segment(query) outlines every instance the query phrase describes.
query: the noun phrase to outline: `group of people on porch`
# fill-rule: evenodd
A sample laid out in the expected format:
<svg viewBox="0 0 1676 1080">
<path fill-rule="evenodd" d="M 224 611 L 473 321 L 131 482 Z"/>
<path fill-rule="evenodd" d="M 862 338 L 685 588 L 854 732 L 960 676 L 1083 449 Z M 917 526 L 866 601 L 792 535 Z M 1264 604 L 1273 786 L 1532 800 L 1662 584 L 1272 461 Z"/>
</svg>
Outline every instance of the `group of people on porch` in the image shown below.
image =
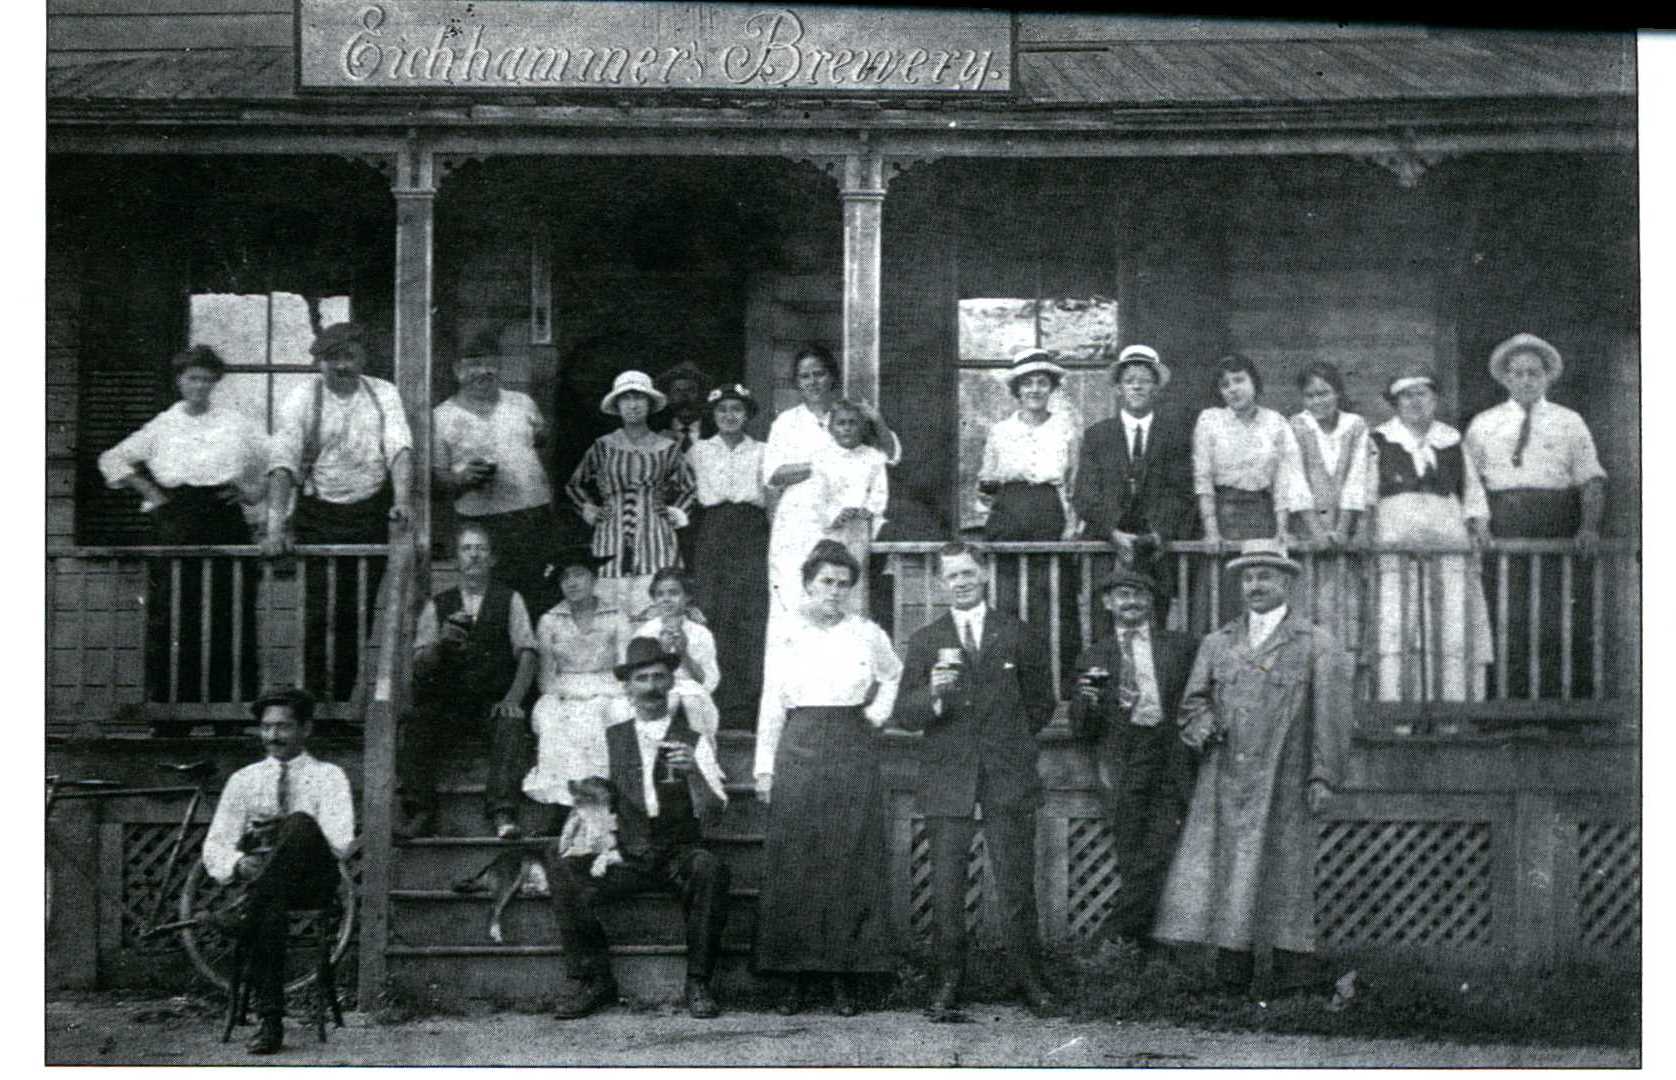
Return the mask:
<svg viewBox="0 0 1676 1080">
<path fill-rule="evenodd" d="M 777 416 L 764 443 L 743 430 L 760 404 L 741 384 L 710 386 L 695 365 L 620 373 L 598 407 L 620 425 L 593 443 L 561 490 L 592 532 L 589 544 L 556 547 L 551 487 L 540 456 L 547 423 L 529 396 L 500 386 L 496 357 L 478 348 L 455 364 L 459 392 L 433 410 L 434 474 L 454 498 L 459 584 L 428 600 L 414 634 L 415 708 L 400 727 L 401 838 L 433 834 L 441 766 L 476 741 L 491 749 L 485 810 L 498 839 L 563 835 L 542 860 L 571 979 L 559 1015 L 584 1016 L 615 996 L 597 907 L 649 887 L 677 892 L 687 913 L 688 1005 L 695 1017 L 718 1013 L 711 986 L 729 899 L 727 865 L 706 847 L 700 822 L 730 799 L 716 735 L 728 720 L 757 731 L 750 791 L 769 807 L 754 963 L 786 981 L 779 1007 L 795 1012 L 824 980 L 840 1013 L 858 1009 L 857 978 L 894 970 L 879 730 L 923 731 L 918 798 L 931 847 L 938 972 L 933 1017 L 953 1017 L 964 984 L 966 857 L 976 831 L 985 835 L 1014 982 L 1034 1010 L 1055 1007 L 1039 954 L 1035 897 L 1036 736 L 1054 714 L 1051 575 L 987 553 L 964 539 L 947 542 L 930 563 L 950 610 L 914 632 L 901 657 L 858 599 L 903 446 L 875 406 L 840 398 L 841 369 L 828 349 L 807 345 L 791 361 L 801 403 Z M 1131 344 L 1111 364 L 1117 414 L 1080 431 L 1057 402 L 1068 371 L 1043 349 L 1022 350 L 1004 376 L 1019 409 L 990 427 L 976 484 L 988 541 L 1102 541 L 1112 568 L 1094 588 L 1107 619 L 1076 661 L 1068 708 L 1072 731 L 1092 741 L 1124 883 L 1107 932 L 1145 946 L 1154 939 L 1218 946 L 1230 983 L 1253 984 L 1253 946 L 1276 950 L 1265 985 L 1312 985 L 1312 822 L 1344 778 L 1352 681 L 1339 612 L 1360 608 L 1357 578 L 1304 575 L 1288 544 L 1437 547 L 1413 585 L 1402 555 L 1376 555 L 1375 683 L 1380 697 L 1400 698 L 1419 641 L 1445 699 L 1480 699 L 1494 652 L 1477 548 L 1491 537 L 1573 537 L 1586 556 L 1598 538 L 1605 478 L 1582 418 L 1544 397 L 1564 362 L 1548 342 L 1520 333 L 1495 348 L 1488 367 L 1510 396 L 1459 432 L 1436 418 L 1441 386 L 1429 370 L 1402 371 L 1385 386 L 1394 417 L 1372 428 L 1349 408 L 1342 372 L 1322 362 L 1299 374 L 1305 410 L 1289 420 L 1263 405 L 1259 365 L 1236 353 L 1215 364 L 1222 406 L 1203 410 L 1190 430 L 1155 408 L 1172 372 L 1155 348 Z M 221 360 L 200 346 L 174 360 L 182 401 L 100 458 L 107 481 L 142 495 L 164 543 L 238 544 L 238 503 L 267 499 L 266 555 L 298 543 L 375 543 L 410 514 L 412 437 L 393 385 L 365 374 L 368 342 L 360 327 L 342 323 L 318 334 L 319 373 L 280 404 L 271 440 L 212 403 Z M 1202 537 L 1238 551 L 1204 639 L 1163 627 L 1172 600 L 1208 613 L 1214 572 L 1198 576 L 1203 595 L 1180 598 L 1169 543 Z M 344 639 L 323 687 L 337 695 L 354 676 L 358 612 L 341 604 L 331 626 L 312 608 L 308 648 Z M 1515 671 L 1538 648 L 1545 695 L 1558 655 L 1513 604 L 1504 620 Z M 610 793 L 584 844 L 563 823 Z M 614 830 L 617 860 L 596 849 Z"/>
</svg>

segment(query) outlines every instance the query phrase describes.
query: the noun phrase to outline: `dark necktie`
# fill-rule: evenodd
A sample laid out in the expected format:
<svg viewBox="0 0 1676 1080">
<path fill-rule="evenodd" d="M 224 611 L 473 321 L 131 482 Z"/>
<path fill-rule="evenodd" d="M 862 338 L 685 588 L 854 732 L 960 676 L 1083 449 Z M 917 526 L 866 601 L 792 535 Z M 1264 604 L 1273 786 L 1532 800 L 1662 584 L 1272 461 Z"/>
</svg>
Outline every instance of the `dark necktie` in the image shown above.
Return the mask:
<svg viewBox="0 0 1676 1080">
<path fill-rule="evenodd" d="M 290 811 L 287 780 L 289 763 L 282 760 L 279 764 L 279 770 L 276 785 L 276 801 L 278 809 L 278 815 L 282 818 L 288 815 Z"/>
<path fill-rule="evenodd" d="M 972 621 L 970 618 L 963 622 L 962 636 L 964 649 L 973 662 L 977 661 L 979 651 L 977 642 L 974 636 Z"/>
<path fill-rule="evenodd" d="M 1135 630 L 1124 630 L 1120 632 L 1121 668 L 1119 676 L 1119 687 L 1133 692 L 1138 699 L 1139 691 L 1134 648 Z"/>
<path fill-rule="evenodd" d="M 1529 444 L 1532 432 L 1532 419 L 1534 408 L 1526 408 L 1524 412 L 1515 448 L 1511 460 L 1513 467 L 1517 468 L 1521 467 L 1525 450 Z"/>
<path fill-rule="evenodd" d="M 1138 423 L 1134 427 L 1133 441 L 1131 449 L 1131 463 L 1138 467 L 1144 457 L 1145 450 L 1144 427 Z"/>
</svg>

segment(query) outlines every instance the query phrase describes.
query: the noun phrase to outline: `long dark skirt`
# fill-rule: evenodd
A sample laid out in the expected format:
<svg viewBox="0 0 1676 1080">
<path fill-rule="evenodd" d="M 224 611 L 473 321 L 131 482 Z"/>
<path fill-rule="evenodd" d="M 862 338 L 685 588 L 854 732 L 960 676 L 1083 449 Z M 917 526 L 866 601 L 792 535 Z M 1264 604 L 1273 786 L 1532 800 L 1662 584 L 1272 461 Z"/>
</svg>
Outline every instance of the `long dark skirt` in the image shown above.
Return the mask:
<svg viewBox="0 0 1676 1080">
<path fill-rule="evenodd" d="M 985 540 L 995 542 L 1058 542 L 1062 537 L 1066 518 L 1057 488 L 1049 484 L 1007 483 L 996 494 L 984 532 Z M 1022 617 L 1046 633 L 1051 611 L 1051 568 L 1055 555 L 997 555 L 995 575 L 997 610 Z M 1062 561 L 1059 593 L 1061 655 L 1055 658 L 1061 667 L 1063 685 L 1069 685 L 1076 653 L 1081 650 L 1076 602 L 1077 588 L 1073 562 Z M 1026 611 L 1021 608 L 1019 578 L 1026 571 L 1029 579 L 1025 589 Z"/>
<path fill-rule="evenodd" d="M 1276 535 L 1276 518 L 1272 492 L 1268 490 L 1250 491 L 1218 486 L 1215 493 L 1218 528 L 1223 541 L 1235 543 L 1252 539 L 1271 538 Z M 1201 635 L 1232 620 L 1243 611 L 1239 579 L 1218 568 L 1216 572 L 1221 587 L 1213 621 L 1199 621 L 1211 613 L 1210 588 L 1211 573 L 1201 573 L 1197 592 L 1198 602 L 1195 606 L 1201 615 L 1194 619 L 1193 631 Z"/>
<path fill-rule="evenodd" d="M 859 707 L 790 709 L 775 760 L 775 779 L 767 824 L 754 965 L 760 972 L 888 972 L 894 969 L 884 822 L 884 787 L 879 771 L 879 738 Z"/>
<path fill-rule="evenodd" d="M 1492 608 L 1492 627 L 1499 627 L 1505 613 L 1507 632 L 1507 696 L 1512 699 L 1559 698 L 1562 693 L 1563 649 L 1561 610 L 1562 558 L 1556 555 L 1508 555 L 1506 613 L 1500 612 L 1499 555 L 1488 555 L 1483 562 L 1483 583 Z M 1488 493 L 1491 533 L 1497 539 L 1571 539 L 1581 522 L 1580 491 L 1572 490 L 1513 489 Z M 1593 696 L 1593 563 L 1574 558 L 1572 588 L 1572 622 L 1571 697 L 1586 698 Z M 1530 623 L 1531 564 L 1540 563 L 1541 624 L 1534 634 Z M 1530 652 L 1538 648 L 1538 683 L 1533 688 L 1530 676 Z M 1492 695 L 1500 688 L 1499 672 L 1491 677 Z"/>
<path fill-rule="evenodd" d="M 763 675 L 764 651 L 769 605 L 768 558 L 769 524 L 765 510 L 753 504 L 726 503 L 706 508 L 698 524 L 694 546 L 696 599 L 715 640 L 721 679 L 714 696 L 722 727 L 749 730 L 755 726 Z"/>
<path fill-rule="evenodd" d="M 257 599 L 261 565 L 253 560 L 242 560 L 242 585 L 236 603 L 240 611 L 238 678 L 235 698 L 233 612 L 234 560 L 182 558 L 179 597 L 173 597 L 173 575 L 168 560 L 151 561 L 145 656 L 150 700 L 158 702 L 170 701 L 171 597 L 178 608 L 179 670 L 177 700 L 184 702 L 246 700 L 258 693 Z M 251 543 L 251 532 L 237 504 L 226 503 L 218 489 L 181 486 L 168 491 L 169 501 L 153 512 L 156 543 L 163 545 L 245 545 Z M 203 612 L 205 604 L 202 570 L 206 560 L 210 566 L 209 698 L 203 697 Z M 167 728 L 169 734 L 187 734 L 190 724 Z"/>
</svg>

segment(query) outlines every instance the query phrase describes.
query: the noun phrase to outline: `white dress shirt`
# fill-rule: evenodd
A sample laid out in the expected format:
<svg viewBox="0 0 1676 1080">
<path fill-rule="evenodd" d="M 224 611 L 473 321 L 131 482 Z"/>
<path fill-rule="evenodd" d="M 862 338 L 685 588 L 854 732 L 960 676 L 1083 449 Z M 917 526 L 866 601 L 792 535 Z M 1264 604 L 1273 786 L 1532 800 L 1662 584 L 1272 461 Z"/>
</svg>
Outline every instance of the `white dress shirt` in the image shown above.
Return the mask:
<svg viewBox="0 0 1676 1080">
<path fill-rule="evenodd" d="M 1476 416 L 1468 427 L 1465 439 L 1467 455 L 1472 458 L 1486 490 L 1531 489 L 1563 490 L 1605 477 L 1590 430 L 1578 413 L 1540 398 L 1531 409 L 1531 434 L 1518 467 L 1513 466 L 1512 459 L 1526 410 L 1511 399 Z"/>
<path fill-rule="evenodd" d="M 868 619 L 848 614 L 833 626 L 821 626 L 800 616 L 792 619 L 783 639 L 769 648 L 759 717 L 754 774 L 773 774 L 775 757 L 788 710 L 801 707 L 848 707 L 861 705 L 876 682 L 877 691 L 863 713 L 875 727 L 882 727 L 893 711 L 903 667 L 884 631 Z"/>
<path fill-rule="evenodd" d="M 1303 469 L 1301 454 L 1292 426 L 1276 411 L 1259 405 L 1250 421 L 1240 419 L 1229 407 L 1204 408 L 1196 421 L 1193 437 L 1194 493 L 1199 496 L 1213 496 L 1217 487 L 1227 487 L 1250 492 L 1269 490 L 1279 512 L 1309 512 L 1314 504 Z"/>
<path fill-rule="evenodd" d="M 980 650 L 983 642 L 983 629 L 987 605 L 983 601 L 968 609 L 950 608 L 950 614 L 954 621 L 957 634 L 963 646 L 968 640 L 973 641 Z M 970 637 L 966 634 L 969 626 Z"/>
<path fill-rule="evenodd" d="M 412 448 L 411 435 L 399 394 L 391 382 L 363 375 L 363 384 L 345 398 L 322 386 L 318 452 L 310 476 L 303 475 L 305 443 L 313 423 L 315 392 L 319 379 L 309 379 L 294 388 L 282 402 L 276 415 L 269 472 L 285 468 L 308 493 L 330 503 L 343 504 L 365 501 L 378 493 L 394 460 Z"/>
<path fill-rule="evenodd" d="M 246 501 L 254 501 L 264 489 L 269 452 L 267 439 L 250 419 L 233 409 L 216 407 L 213 403 L 204 414 L 189 414 L 184 403 L 179 401 L 113 447 L 99 455 L 98 466 L 109 487 L 117 488 L 143 463 L 157 484 L 166 489 L 180 486 L 213 487 L 231 483 L 238 484 Z"/>
<path fill-rule="evenodd" d="M 1124 430 L 1125 446 L 1132 450 L 1134 446 L 1135 430 L 1139 429 L 1142 435 L 1142 450 L 1144 455 L 1149 453 L 1152 445 L 1150 431 L 1150 427 L 1156 416 L 1156 412 L 1149 412 L 1145 417 L 1136 417 L 1121 408 L 1118 414 Z"/>
<path fill-rule="evenodd" d="M 546 429 L 546 422 L 532 399 L 519 391 L 501 389 L 496 403 L 483 415 L 465 406 L 457 396 L 433 408 L 433 470 L 449 476 L 454 466 L 476 458 L 494 462 L 498 468 L 489 483 L 466 490 L 457 496 L 453 505 L 458 513 L 476 517 L 538 507 L 551 503 L 551 489 L 535 445 L 537 439 Z"/>
<path fill-rule="evenodd" d="M 1121 649 L 1122 634 L 1131 634 L 1131 648 L 1134 660 L 1136 685 L 1141 695 L 1131 712 L 1129 722 L 1138 726 L 1154 727 L 1162 720 L 1162 709 L 1148 627 L 1128 628 L 1120 625 L 1117 629 Z"/>
<path fill-rule="evenodd" d="M 745 434 L 736 447 L 729 448 L 721 435 L 696 442 L 686 455 L 695 475 L 698 502 L 705 507 L 729 502 L 744 503 L 766 506 L 761 472 L 765 445 Z"/>
<path fill-rule="evenodd" d="M 236 847 L 250 822 L 277 816 L 282 804 L 279 790 L 280 760 L 270 757 L 236 771 L 224 786 L 202 848 L 202 862 L 208 874 L 224 884 L 231 881 L 243 853 Z M 349 782 L 341 767 L 312 758 L 306 751 L 287 762 L 285 804 L 289 812 L 303 812 L 314 818 L 335 856 L 345 858 L 354 840 L 354 804 Z"/>
<path fill-rule="evenodd" d="M 1287 614 L 1288 606 L 1283 604 L 1266 613 L 1248 612 L 1248 622 L 1247 643 L 1249 648 L 1254 650 L 1262 646 Z"/>
</svg>

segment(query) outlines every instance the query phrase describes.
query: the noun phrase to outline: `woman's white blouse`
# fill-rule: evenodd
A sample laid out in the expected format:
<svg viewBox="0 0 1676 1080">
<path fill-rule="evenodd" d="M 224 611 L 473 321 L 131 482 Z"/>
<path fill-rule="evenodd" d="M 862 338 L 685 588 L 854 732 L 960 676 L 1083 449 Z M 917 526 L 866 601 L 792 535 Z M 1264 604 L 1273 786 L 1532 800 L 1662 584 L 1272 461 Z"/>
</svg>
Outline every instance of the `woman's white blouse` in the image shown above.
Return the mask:
<svg viewBox="0 0 1676 1080">
<path fill-rule="evenodd" d="M 885 632 L 872 621 L 851 614 L 829 627 L 820 626 L 800 615 L 789 624 L 784 637 L 769 647 L 757 735 L 754 774 L 773 774 L 775 756 L 788 709 L 803 707 L 849 707 L 866 703 L 864 713 L 875 726 L 882 726 L 892 713 L 903 668 Z M 867 694 L 878 684 L 870 702 Z"/>
<path fill-rule="evenodd" d="M 707 507 L 729 502 L 765 505 L 767 500 L 763 488 L 762 463 L 764 459 L 764 444 L 746 435 L 731 449 L 719 435 L 695 442 L 686 455 L 695 475 L 698 502 Z"/>
<path fill-rule="evenodd" d="M 155 481 L 165 489 L 184 485 L 212 487 L 230 483 L 237 484 L 246 500 L 251 502 L 265 490 L 268 453 L 267 439 L 251 420 L 235 410 L 211 405 L 207 412 L 196 416 L 188 412 L 184 402 L 178 402 L 100 456 L 97 463 L 107 484 L 114 489 L 135 472 L 138 465 L 144 464 Z"/>
</svg>

